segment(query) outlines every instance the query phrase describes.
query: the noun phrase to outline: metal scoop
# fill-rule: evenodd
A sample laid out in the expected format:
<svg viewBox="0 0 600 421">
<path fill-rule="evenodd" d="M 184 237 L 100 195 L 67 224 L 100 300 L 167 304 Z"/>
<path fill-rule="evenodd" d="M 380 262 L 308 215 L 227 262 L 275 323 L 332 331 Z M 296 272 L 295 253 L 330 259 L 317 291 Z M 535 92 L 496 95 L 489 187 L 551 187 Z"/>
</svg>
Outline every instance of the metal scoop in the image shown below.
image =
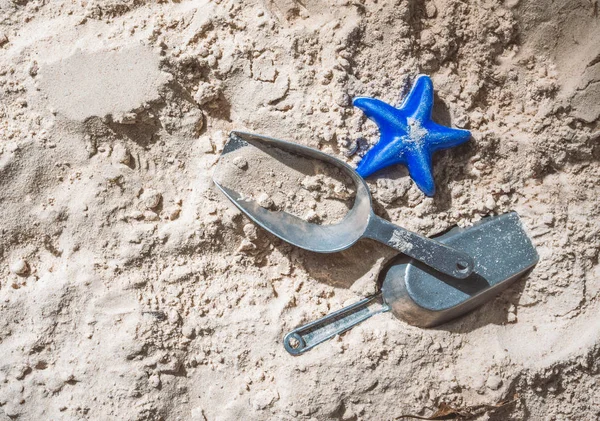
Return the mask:
<svg viewBox="0 0 600 421">
<path fill-rule="evenodd" d="M 400 255 L 390 261 L 380 273 L 379 280 L 381 289 L 379 293 L 303 326 L 297 328 L 284 337 L 284 347 L 291 355 L 298 355 L 329 339 L 350 329 L 373 315 L 390 311 L 397 317 L 419 327 L 432 327 L 446 322 L 471 310 L 492 298 L 533 267 L 538 262 L 538 254 L 522 227 L 518 215 L 514 212 L 486 218 L 469 228 L 454 228 L 435 239 L 468 253 L 475 259 L 476 264 L 473 272 L 467 279 L 459 280 L 437 272 L 419 262 Z"/>
<path fill-rule="evenodd" d="M 222 152 L 222 157 L 244 148 L 274 148 L 303 157 L 324 161 L 341 169 L 355 184 L 356 194 L 353 206 L 340 222 L 328 225 L 320 225 L 308 222 L 292 214 L 281 211 L 272 211 L 261 206 L 255 201 L 247 198 L 221 183 L 220 175 L 227 169 L 222 167 L 224 158 L 221 158 L 213 176 L 214 182 L 233 203 L 258 225 L 280 238 L 294 245 L 313 252 L 332 253 L 346 249 L 362 238 L 371 238 L 389 246 L 406 255 L 411 257 L 440 272 L 455 278 L 464 279 L 473 272 L 474 262 L 470 255 L 451 246 L 407 230 L 391 223 L 375 215 L 372 209 L 369 189 L 363 179 L 347 164 L 333 157 L 314 149 L 288 142 L 254 134 L 239 132 L 231 132 L 230 137 Z"/>
</svg>

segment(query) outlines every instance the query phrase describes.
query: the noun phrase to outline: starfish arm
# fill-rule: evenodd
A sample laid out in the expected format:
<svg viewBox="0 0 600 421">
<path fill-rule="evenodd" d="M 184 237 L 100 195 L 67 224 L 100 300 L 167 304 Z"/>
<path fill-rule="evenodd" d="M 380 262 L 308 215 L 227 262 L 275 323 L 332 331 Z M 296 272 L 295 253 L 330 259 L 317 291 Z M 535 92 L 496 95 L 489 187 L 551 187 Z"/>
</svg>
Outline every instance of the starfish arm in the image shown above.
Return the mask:
<svg viewBox="0 0 600 421">
<path fill-rule="evenodd" d="M 403 163 L 405 162 L 405 150 L 402 138 L 394 137 L 387 137 L 382 134 L 378 143 L 369 150 L 362 159 L 356 169 L 357 173 L 363 178 L 367 177 L 381 169 L 391 165 Z"/>
<path fill-rule="evenodd" d="M 380 100 L 371 98 L 361 97 L 353 99 L 353 105 L 362 110 L 368 118 L 375 122 L 379 128 L 381 135 L 391 135 L 392 132 L 400 129 L 407 133 L 409 128 L 405 117 L 403 116 L 401 111 L 390 105 Z"/>
<path fill-rule="evenodd" d="M 419 148 L 411 151 L 406 157 L 406 162 L 410 176 L 422 192 L 426 195 L 432 197 L 435 192 L 435 186 L 433 176 L 431 154 L 424 148 Z"/>
<path fill-rule="evenodd" d="M 470 131 L 462 129 L 458 129 L 446 127 L 437 124 L 430 120 L 424 123 L 423 127 L 427 132 L 427 141 L 429 149 L 432 152 L 442 149 L 453 147 L 464 143 L 470 139 L 471 135 Z"/>
<path fill-rule="evenodd" d="M 431 118 L 434 97 L 433 84 L 429 76 L 423 75 L 419 75 L 413 85 L 409 93 L 401 105 L 400 109 L 406 112 L 406 114 L 415 119 L 421 121 L 425 121 Z"/>
</svg>

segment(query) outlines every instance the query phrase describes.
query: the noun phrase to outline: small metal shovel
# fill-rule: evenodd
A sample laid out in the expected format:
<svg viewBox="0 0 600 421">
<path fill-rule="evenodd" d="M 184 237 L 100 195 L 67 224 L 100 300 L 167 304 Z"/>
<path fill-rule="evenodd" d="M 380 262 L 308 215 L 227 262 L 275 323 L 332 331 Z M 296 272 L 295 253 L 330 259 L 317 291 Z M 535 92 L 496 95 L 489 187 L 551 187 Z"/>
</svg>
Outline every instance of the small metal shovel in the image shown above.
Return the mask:
<svg viewBox="0 0 600 421">
<path fill-rule="evenodd" d="M 257 224 L 285 241 L 308 250 L 327 253 L 343 250 L 364 237 L 375 239 L 403 253 L 391 261 L 380 274 L 381 292 L 296 329 L 285 336 L 284 345 L 288 352 L 297 355 L 336 335 L 344 332 L 375 314 L 391 310 L 394 315 L 414 325 L 425 327 L 435 326 L 465 313 L 488 300 L 534 266 L 538 260 L 537 252 L 522 227 L 518 215 L 513 213 L 486 218 L 470 228 L 454 228 L 435 239 L 427 238 L 399 227 L 376 216 L 372 210 L 369 190 L 363 179 L 347 164 L 322 152 L 296 144 L 248 133 L 232 132 L 222 154 L 227 154 L 248 147 L 264 148 L 272 147 L 294 154 L 327 162 L 339 168 L 354 181 L 356 192 L 353 206 L 340 223 L 328 225 L 316 225 L 286 212 L 269 210 L 220 183 L 221 160 L 213 176 L 215 183 L 235 205 Z"/>
<path fill-rule="evenodd" d="M 284 337 L 284 346 L 291 355 L 299 355 L 324 341 L 344 332 L 373 315 L 389 311 L 397 317 L 415 326 L 428 327 L 439 325 L 464 314 L 492 298 L 533 267 L 538 262 L 538 254 L 522 227 L 518 215 L 513 212 L 502 215 L 486 218 L 469 228 L 454 228 L 435 239 L 441 242 L 468 253 L 475 259 L 474 272 L 467 279 L 457 279 L 437 272 L 419 262 L 400 255 L 389 262 L 379 274 L 380 292 L 313 322 L 297 328 Z"/>
</svg>

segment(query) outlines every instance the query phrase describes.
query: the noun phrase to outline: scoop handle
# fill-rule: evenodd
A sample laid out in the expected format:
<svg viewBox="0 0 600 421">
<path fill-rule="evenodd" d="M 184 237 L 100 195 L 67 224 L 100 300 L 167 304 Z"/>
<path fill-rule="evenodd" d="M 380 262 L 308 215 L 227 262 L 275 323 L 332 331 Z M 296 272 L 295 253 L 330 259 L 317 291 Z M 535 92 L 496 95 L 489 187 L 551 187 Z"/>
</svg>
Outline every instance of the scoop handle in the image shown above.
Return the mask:
<svg viewBox="0 0 600 421">
<path fill-rule="evenodd" d="M 388 311 L 390 308 L 384 302 L 380 293 L 366 298 L 351 305 L 336 311 L 327 315 L 322 318 L 299 327 L 287 334 L 284 338 L 284 347 L 291 354 L 295 356 L 303 353 L 323 342 L 352 328 L 356 325 L 376 314 Z"/>
<path fill-rule="evenodd" d="M 465 253 L 432 239 L 420 235 L 393 224 L 373 214 L 372 214 L 364 236 L 376 240 L 393 248 L 408 256 L 420 261 L 430 267 L 438 271 L 453 277 L 461 279 L 467 278 L 472 272 L 474 268 L 474 261 L 472 257 Z"/>
</svg>

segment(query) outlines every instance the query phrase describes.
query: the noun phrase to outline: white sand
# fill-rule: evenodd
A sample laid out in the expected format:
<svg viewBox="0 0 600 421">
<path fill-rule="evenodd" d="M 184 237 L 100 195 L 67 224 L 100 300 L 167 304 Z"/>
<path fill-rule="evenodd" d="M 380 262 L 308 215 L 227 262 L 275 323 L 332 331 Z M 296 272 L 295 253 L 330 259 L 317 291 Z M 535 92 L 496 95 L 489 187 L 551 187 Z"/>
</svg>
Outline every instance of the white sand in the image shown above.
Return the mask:
<svg viewBox="0 0 600 421">
<path fill-rule="evenodd" d="M 327 2 L 286 0 L 191 2 L 0 0 L 0 420 L 390 420 L 407 413 L 430 415 L 443 403 L 464 409 L 516 399 L 496 412 L 484 406 L 476 420 L 543 420 L 596 419 L 600 416 L 599 360 L 600 232 L 600 24 L 597 1 L 385 1 Z M 362 136 L 374 144 L 378 135 L 376 126 L 350 105 L 352 96 L 375 96 L 397 105 L 415 74 L 431 74 L 436 91 L 434 118 L 438 123 L 471 129 L 473 141 L 435 157 L 436 198 L 425 198 L 399 166 L 369 179 L 377 212 L 394 223 L 430 236 L 455 224 L 466 225 L 488 214 L 518 210 L 542 258 L 533 272 L 487 305 L 456 321 L 436 329 L 417 329 L 387 314 L 375 318 L 296 359 L 280 343 L 285 332 L 375 291 L 376 272 L 393 251 L 366 240 L 336 255 L 311 254 L 288 245 L 252 225 L 211 183 L 212 171 L 230 129 L 252 131 L 315 147 L 343 159 L 352 141 Z"/>
</svg>

